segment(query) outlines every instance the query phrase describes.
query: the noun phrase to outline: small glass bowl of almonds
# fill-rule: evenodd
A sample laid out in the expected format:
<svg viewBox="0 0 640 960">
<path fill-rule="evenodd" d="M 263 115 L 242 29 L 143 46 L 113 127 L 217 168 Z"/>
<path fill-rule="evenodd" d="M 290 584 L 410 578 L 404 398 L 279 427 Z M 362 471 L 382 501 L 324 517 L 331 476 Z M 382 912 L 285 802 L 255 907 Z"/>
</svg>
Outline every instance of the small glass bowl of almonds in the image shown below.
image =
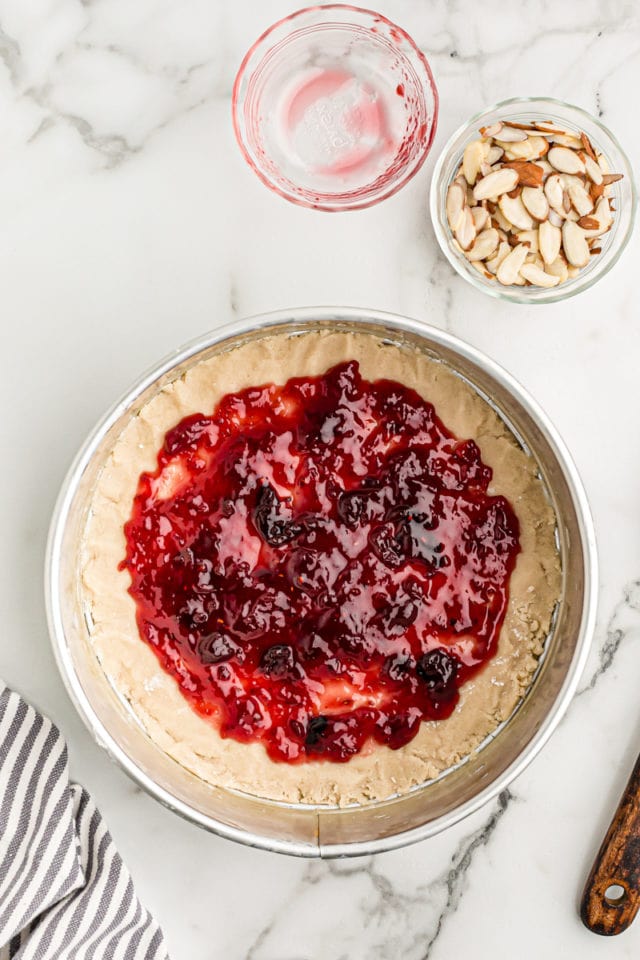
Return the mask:
<svg viewBox="0 0 640 960">
<path fill-rule="evenodd" d="M 474 117 L 451 137 L 437 161 L 431 186 L 430 208 L 437 239 L 447 259 L 458 273 L 482 291 L 502 299 L 522 303 L 554 302 L 572 296 L 591 286 L 614 266 L 631 236 L 636 210 L 636 190 L 630 163 L 614 135 L 595 118 L 579 108 L 547 97 L 506 100 Z"/>
</svg>

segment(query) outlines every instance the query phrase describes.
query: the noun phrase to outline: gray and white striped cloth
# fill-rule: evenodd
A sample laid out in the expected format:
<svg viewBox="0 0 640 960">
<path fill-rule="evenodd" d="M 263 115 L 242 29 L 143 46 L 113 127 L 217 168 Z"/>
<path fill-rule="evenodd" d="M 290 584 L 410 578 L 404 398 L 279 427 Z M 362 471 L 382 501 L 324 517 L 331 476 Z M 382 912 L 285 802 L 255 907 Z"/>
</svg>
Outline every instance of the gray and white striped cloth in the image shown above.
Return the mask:
<svg viewBox="0 0 640 960">
<path fill-rule="evenodd" d="M 130 876 L 95 805 L 84 788 L 69 782 L 66 744 L 56 727 L 0 681 L 0 960 L 169 960 L 160 927 L 137 899 Z"/>
</svg>

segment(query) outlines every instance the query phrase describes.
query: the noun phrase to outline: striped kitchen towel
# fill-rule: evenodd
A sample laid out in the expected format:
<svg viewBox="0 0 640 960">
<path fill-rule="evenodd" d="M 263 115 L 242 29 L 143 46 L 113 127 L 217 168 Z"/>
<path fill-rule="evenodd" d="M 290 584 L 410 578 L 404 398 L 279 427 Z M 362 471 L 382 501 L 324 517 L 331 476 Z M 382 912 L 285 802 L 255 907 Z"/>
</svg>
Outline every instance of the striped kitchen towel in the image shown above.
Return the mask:
<svg viewBox="0 0 640 960">
<path fill-rule="evenodd" d="M 93 801 L 83 788 L 69 782 L 66 744 L 56 727 L 0 681 L 0 960 L 169 960 L 161 931 L 147 910 L 138 901 L 128 872 Z"/>
</svg>

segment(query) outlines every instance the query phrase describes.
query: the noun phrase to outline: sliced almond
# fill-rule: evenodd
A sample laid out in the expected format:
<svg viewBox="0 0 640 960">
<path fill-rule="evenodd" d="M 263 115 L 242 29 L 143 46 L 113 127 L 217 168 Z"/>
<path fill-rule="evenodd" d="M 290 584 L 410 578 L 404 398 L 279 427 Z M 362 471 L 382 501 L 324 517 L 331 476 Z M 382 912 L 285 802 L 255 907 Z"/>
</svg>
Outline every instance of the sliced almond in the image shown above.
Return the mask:
<svg viewBox="0 0 640 960">
<path fill-rule="evenodd" d="M 520 269 L 520 274 L 533 285 L 545 288 L 555 287 L 560 282 L 560 278 L 546 272 L 534 263 L 525 263 Z"/>
<path fill-rule="evenodd" d="M 551 122 L 547 123 L 543 122 L 536 122 L 534 125 L 537 130 L 545 135 L 567 135 L 567 131 L 560 129 Z"/>
<path fill-rule="evenodd" d="M 509 253 L 511 248 L 507 241 L 501 240 L 497 251 L 493 257 L 485 262 L 487 267 L 494 275 L 496 273 L 499 267 Z"/>
<path fill-rule="evenodd" d="M 476 200 L 499 198 L 502 194 L 506 193 L 514 188 L 519 180 L 516 171 L 508 168 L 501 168 L 485 176 L 477 182 L 473 190 L 473 195 Z"/>
<path fill-rule="evenodd" d="M 606 185 L 616 182 L 623 179 L 624 174 L 609 174 L 607 173 L 603 175 L 602 182 Z"/>
<path fill-rule="evenodd" d="M 565 216 L 569 214 L 571 210 L 571 200 L 567 189 L 563 189 L 563 201 L 562 205 Z"/>
<path fill-rule="evenodd" d="M 525 230 L 519 231 L 516 235 L 518 242 L 527 245 L 531 254 L 538 254 L 539 248 L 538 229 L 533 229 L 531 230 Z"/>
<path fill-rule="evenodd" d="M 546 265 L 552 264 L 557 258 L 560 250 L 562 239 L 562 235 L 561 231 L 557 225 L 552 224 L 550 219 L 540 224 L 538 235 L 539 250 Z"/>
<path fill-rule="evenodd" d="M 594 151 L 590 140 L 586 134 L 582 130 L 580 134 L 581 141 L 589 159 L 596 163 L 596 156 Z"/>
<path fill-rule="evenodd" d="M 575 136 L 565 132 L 561 134 L 554 134 L 551 139 L 554 144 L 565 147 L 574 151 L 580 150 L 583 145 L 581 140 Z"/>
<path fill-rule="evenodd" d="M 587 233 L 587 237 L 595 237 L 600 236 L 609 230 L 613 220 L 608 199 L 603 196 L 597 201 L 592 218 L 597 221 L 597 227 L 589 229 Z"/>
<path fill-rule="evenodd" d="M 510 221 L 503 214 L 498 206 L 492 216 L 493 225 L 502 230 L 506 233 L 509 234 L 513 227 Z"/>
<path fill-rule="evenodd" d="M 552 174 L 546 181 L 544 185 L 544 191 L 550 205 L 559 213 L 563 216 L 563 185 L 559 174 Z"/>
<path fill-rule="evenodd" d="M 558 213 L 554 208 L 550 208 L 549 215 L 548 219 L 551 224 L 557 227 L 561 227 L 563 222 L 565 218 Z"/>
<path fill-rule="evenodd" d="M 574 208 L 581 217 L 590 214 L 594 207 L 593 201 L 587 191 L 582 184 L 572 184 L 568 189 L 571 202 Z"/>
<path fill-rule="evenodd" d="M 565 189 L 567 189 L 571 186 L 585 186 L 587 179 L 585 175 L 579 174 L 571 174 L 563 173 L 559 175 Z"/>
<path fill-rule="evenodd" d="M 488 138 L 493 138 L 497 137 L 500 133 L 502 129 L 503 125 L 500 121 L 491 125 L 480 128 L 480 132 L 483 137 Z"/>
<path fill-rule="evenodd" d="M 504 143 L 511 143 L 525 141 L 527 138 L 527 132 L 524 130 L 514 126 L 503 124 L 501 130 L 492 136 L 501 144 Z M 482 135 L 487 136 L 486 132 Z"/>
<path fill-rule="evenodd" d="M 533 228 L 534 223 L 532 218 L 525 207 L 520 196 L 513 198 L 507 195 L 503 195 L 499 201 L 499 206 L 501 211 L 508 221 L 520 230 L 529 230 Z"/>
<path fill-rule="evenodd" d="M 594 215 L 599 222 L 601 226 L 609 226 L 612 221 L 610 203 L 606 197 L 602 197 L 597 202 Z"/>
<path fill-rule="evenodd" d="M 485 161 L 485 152 L 483 144 L 481 140 L 475 140 L 468 144 L 464 151 L 462 164 L 463 168 L 463 172 L 467 182 L 471 187 L 475 184 L 481 166 Z"/>
<path fill-rule="evenodd" d="M 539 155 L 536 151 L 535 147 L 530 138 L 524 140 L 519 142 L 507 143 L 503 141 L 498 141 L 499 145 L 504 148 L 507 159 L 512 160 L 522 159 L 523 160 L 530 160 L 535 158 Z"/>
<path fill-rule="evenodd" d="M 610 170 L 608 162 L 606 158 L 603 154 L 597 154 L 597 162 L 601 169 L 603 174 L 609 174 Z"/>
<path fill-rule="evenodd" d="M 529 131 L 533 131 L 536 129 L 534 125 L 529 123 L 525 124 L 519 122 L 513 121 L 503 121 L 503 126 L 515 128 L 521 130 Z"/>
<path fill-rule="evenodd" d="M 490 228 L 480 233 L 476 238 L 472 246 L 466 253 L 467 259 L 474 261 L 485 260 L 490 257 L 496 250 L 499 244 L 499 238 L 497 230 Z"/>
<path fill-rule="evenodd" d="M 529 136 L 528 141 L 533 151 L 532 157 L 536 159 L 544 157 L 547 153 L 549 149 L 549 142 L 543 137 L 535 135 L 533 136 Z"/>
<path fill-rule="evenodd" d="M 460 222 L 455 232 L 456 238 L 462 249 L 466 252 L 472 245 L 476 236 L 476 232 L 474 223 L 470 208 L 465 206 Z"/>
<path fill-rule="evenodd" d="M 474 206 L 471 210 L 477 235 L 483 230 L 489 226 L 490 222 L 490 215 L 488 210 L 481 206 Z"/>
<path fill-rule="evenodd" d="M 562 256 L 558 256 L 558 258 L 552 263 L 546 266 L 546 271 L 552 275 L 559 277 L 559 282 L 562 283 L 568 279 L 568 271 L 566 262 Z"/>
<path fill-rule="evenodd" d="M 487 279 L 492 280 L 494 279 L 493 275 L 487 270 L 484 264 L 480 261 L 473 261 L 471 264 L 472 267 L 476 269 L 478 273 L 479 273 Z"/>
<path fill-rule="evenodd" d="M 535 220 L 540 221 L 546 220 L 549 214 L 549 204 L 543 189 L 540 185 L 539 187 L 523 187 L 521 196 L 523 204 L 528 212 Z"/>
<path fill-rule="evenodd" d="M 585 173 L 585 168 L 584 164 L 573 150 L 563 146 L 554 146 L 548 151 L 547 158 L 550 164 L 559 172 L 571 174 Z"/>
<path fill-rule="evenodd" d="M 599 230 L 599 223 L 594 217 L 588 216 L 582 216 L 577 222 L 579 226 L 583 229 L 587 231 L 594 230 Z"/>
<path fill-rule="evenodd" d="M 540 164 L 522 160 L 506 161 L 502 167 L 512 169 L 517 172 L 519 184 L 523 186 L 540 186 L 544 178 L 544 171 Z"/>
<path fill-rule="evenodd" d="M 589 260 L 590 254 L 584 231 L 574 221 L 568 220 L 563 224 L 562 231 L 562 239 L 563 249 L 570 267 L 571 266 L 580 268 L 586 266 Z"/>
<path fill-rule="evenodd" d="M 487 163 L 491 165 L 495 164 L 502 158 L 504 154 L 504 150 L 498 146 L 492 145 L 486 154 L 485 158 Z"/>
<path fill-rule="evenodd" d="M 510 285 L 516 282 L 521 268 L 525 261 L 529 249 L 523 244 L 519 244 L 507 255 L 500 265 L 496 274 L 499 282 L 505 285 Z"/>
<path fill-rule="evenodd" d="M 456 180 L 449 187 L 447 192 L 446 207 L 446 211 L 448 222 L 452 232 L 456 233 L 463 215 L 466 199 L 466 192 Z"/>
<path fill-rule="evenodd" d="M 584 161 L 586 173 L 592 182 L 598 185 L 603 182 L 603 174 L 597 162 L 589 156 L 587 156 Z"/>
</svg>

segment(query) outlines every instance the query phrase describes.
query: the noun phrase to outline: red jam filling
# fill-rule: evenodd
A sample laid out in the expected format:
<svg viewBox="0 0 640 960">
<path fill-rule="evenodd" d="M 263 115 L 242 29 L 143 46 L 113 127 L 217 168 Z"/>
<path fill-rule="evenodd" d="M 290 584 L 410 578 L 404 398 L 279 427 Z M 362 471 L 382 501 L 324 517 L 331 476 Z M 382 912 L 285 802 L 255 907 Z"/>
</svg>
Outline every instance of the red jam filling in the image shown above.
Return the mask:
<svg viewBox="0 0 640 960">
<path fill-rule="evenodd" d="M 225 396 L 211 415 L 190 415 L 167 433 L 155 473 L 142 475 L 126 532 L 127 552 L 121 566 L 129 571 L 140 633 L 196 711 L 212 719 L 223 737 L 262 742 L 272 760 L 293 762 L 315 759 L 346 761 L 373 740 L 397 749 L 415 737 L 423 720 L 447 718 L 458 702 L 460 686 L 494 655 L 507 604 L 509 578 L 519 550 L 518 521 L 506 498 L 487 494 L 492 469 L 483 464 L 475 441 L 454 438 L 419 394 L 391 380 L 362 380 L 357 363 L 348 361 L 317 377 L 294 378 L 281 387 L 269 384 Z"/>
</svg>

